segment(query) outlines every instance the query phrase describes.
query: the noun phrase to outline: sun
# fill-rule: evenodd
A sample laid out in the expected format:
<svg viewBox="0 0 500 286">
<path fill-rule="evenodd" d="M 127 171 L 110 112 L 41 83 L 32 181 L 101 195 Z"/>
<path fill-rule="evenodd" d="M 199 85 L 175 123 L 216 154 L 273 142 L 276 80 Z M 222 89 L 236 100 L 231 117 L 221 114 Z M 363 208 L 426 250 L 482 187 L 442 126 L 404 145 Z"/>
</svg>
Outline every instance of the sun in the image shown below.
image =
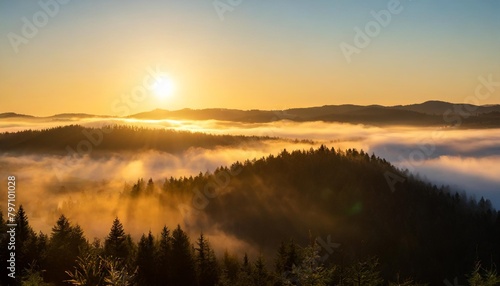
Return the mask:
<svg viewBox="0 0 500 286">
<path fill-rule="evenodd" d="M 170 77 L 163 76 L 159 78 L 158 78 L 152 86 L 152 89 L 155 96 L 160 99 L 164 99 L 168 97 L 171 97 L 175 89 L 175 87 L 174 83 Z"/>
</svg>

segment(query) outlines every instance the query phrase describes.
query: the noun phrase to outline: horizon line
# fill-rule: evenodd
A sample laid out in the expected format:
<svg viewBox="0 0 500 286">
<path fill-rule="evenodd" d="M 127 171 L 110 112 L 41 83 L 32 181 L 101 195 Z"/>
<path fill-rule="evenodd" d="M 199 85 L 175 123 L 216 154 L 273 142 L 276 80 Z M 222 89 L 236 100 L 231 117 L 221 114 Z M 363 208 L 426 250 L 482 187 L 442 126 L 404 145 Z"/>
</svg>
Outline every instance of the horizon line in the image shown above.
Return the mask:
<svg viewBox="0 0 500 286">
<path fill-rule="evenodd" d="M 460 103 L 456 102 L 451 102 L 440 100 L 427 100 L 419 103 L 387 105 L 383 105 L 374 103 L 365 105 L 349 103 L 337 104 L 329 104 L 309 106 L 299 107 L 294 107 L 282 109 L 258 109 L 254 108 L 250 109 L 230 108 L 218 107 L 194 108 L 187 107 L 176 109 L 167 109 L 157 108 L 148 110 L 140 111 L 123 116 L 104 114 L 97 114 L 85 112 L 64 112 L 47 115 L 40 115 L 20 113 L 13 111 L 1 111 L 0 115 L 9 114 L 13 114 L 23 116 L 41 118 L 45 118 L 63 115 L 87 115 L 99 117 L 120 117 L 124 118 L 143 113 L 146 113 L 156 111 L 165 111 L 172 112 L 186 110 L 200 111 L 205 110 L 226 110 L 249 111 L 284 111 L 294 109 L 303 109 L 324 107 L 333 106 L 348 106 L 346 105 L 365 107 L 377 106 L 386 107 L 393 107 L 417 105 L 428 103 L 444 103 L 454 105 L 468 105 L 482 107 L 499 106 L 500 103 L 479 105 L 464 102 Z"/>
</svg>

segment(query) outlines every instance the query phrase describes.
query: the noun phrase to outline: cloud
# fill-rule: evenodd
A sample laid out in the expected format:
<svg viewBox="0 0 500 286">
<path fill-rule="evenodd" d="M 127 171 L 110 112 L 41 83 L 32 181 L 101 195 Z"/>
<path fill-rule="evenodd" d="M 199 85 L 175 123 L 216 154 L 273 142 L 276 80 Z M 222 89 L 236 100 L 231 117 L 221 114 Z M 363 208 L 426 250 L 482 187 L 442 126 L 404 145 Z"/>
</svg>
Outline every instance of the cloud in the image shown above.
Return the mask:
<svg viewBox="0 0 500 286">
<path fill-rule="evenodd" d="M 211 171 L 220 166 L 226 166 L 238 161 L 242 162 L 249 158 L 260 158 L 280 151 L 284 148 L 291 149 L 308 149 L 319 145 L 283 140 L 268 140 L 257 144 L 240 146 L 233 148 L 223 148 L 219 147 L 212 149 L 192 148 L 180 154 L 171 154 L 152 150 L 140 152 L 127 152 L 72 158 L 68 156 L 48 155 L 24 155 L 20 156 L 0 155 L 0 167 L 10 173 L 4 175 L 16 175 L 18 184 L 17 195 L 17 204 L 24 205 L 34 229 L 49 233 L 57 219 L 62 213 L 83 228 L 89 239 L 94 237 L 105 238 L 114 219 L 117 215 L 122 221 L 127 231 L 137 240 L 141 234 L 150 230 L 157 235 L 165 224 L 172 229 L 179 223 L 194 239 L 202 230 L 211 240 L 219 253 L 229 248 L 257 254 L 258 250 L 231 234 L 222 231 L 204 219 L 203 212 L 188 216 L 182 206 L 192 207 L 193 192 L 189 190 L 180 194 L 165 194 L 160 189 L 165 179 L 171 177 L 194 176 L 202 172 Z M 149 197 L 130 198 L 122 195 L 123 190 L 130 187 L 140 178 L 149 179 L 151 176 L 155 181 L 157 195 Z M 6 196 L 1 196 L 0 203 L 5 206 Z"/>
<path fill-rule="evenodd" d="M 500 176 L 499 178 L 500 155 L 483 158 L 444 156 L 428 160 L 416 168 L 417 172 L 436 184 L 446 184 L 458 191 L 467 191 L 468 194 L 474 196 L 478 199 L 483 196 L 486 199 L 490 199 L 497 208 L 500 207 Z"/>
<path fill-rule="evenodd" d="M 201 230 L 211 239 L 219 252 L 227 248 L 234 248 L 253 253 L 261 251 L 252 247 L 252 241 L 242 240 L 241 237 L 252 237 L 241 233 L 226 233 L 227 225 L 215 225 L 201 213 L 189 214 L 193 191 L 182 194 L 170 194 L 152 198 L 128 199 L 120 195 L 124 187 L 133 185 L 139 177 L 148 180 L 151 176 L 159 189 L 164 178 L 195 175 L 240 161 L 276 154 L 283 150 L 308 149 L 322 144 L 341 149 L 358 148 L 385 158 L 400 168 L 407 168 L 434 183 L 449 185 L 456 190 L 466 190 L 468 194 L 491 199 L 495 207 L 500 208 L 500 134 L 499 129 L 462 130 L 441 128 L 387 127 L 376 127 L 338 123 L 281 121 L 272 123 L 233 123 L 213 120 L 201 121 L 156 120 L 150 121 L 95 118 L 78 121 L 48 121 L 40 120 L 18 121 L 0 121 L 0 132 L 28 129 L 39 129 L 68 124 L 78 124 L 95 127 L 112 124 L 120 124 L 205 132 L 213 134 L 250 135 L 280 137 L 288 139 L 313 139 L 315 143 L 287 140 L 268 140 L 226 148 L 217 147 L 212 149 L 191 148 L 177 155 L 155 151 L 113 153 L 94 156 L 84 156 L 75 160 L 62 156 L 46 155 L 0 156 L 0 164 L 2 176 L 14 174 L 18 177 L 18 203 L 25 205 L 34 228 L 48 233 L 61 212 L 81 225 L 89 237 L 105 237 L 114 217 L 120 216 L 127 230 L 137 238 L 149 228 L 155 233 L 159 233 L 163 224 L 173 228 L 180 222 L 194 238 Z M 286 199 L 281 206 L 263 204 L 260 209 L 264 214 L 272 210 L 277 215 L 294 213 L 301 218 L 298 205 Z M 266 192 L 255 193 L 259 201 L 266 202 Z M 325 217 L 312 217 L 310 221 L 325 222 Z M 5 206 L 5 196 L 1 196 L 0 203 Z M 253 211 L 241 206 L 241 212 Z M 238 228 L 244 232 L 252 228 Z M 139 209 L 141 213 L 140 218 L 135 214 Z M 222 218 L 226 215 L 222 212 L 217 214 Z"/>
</svg>

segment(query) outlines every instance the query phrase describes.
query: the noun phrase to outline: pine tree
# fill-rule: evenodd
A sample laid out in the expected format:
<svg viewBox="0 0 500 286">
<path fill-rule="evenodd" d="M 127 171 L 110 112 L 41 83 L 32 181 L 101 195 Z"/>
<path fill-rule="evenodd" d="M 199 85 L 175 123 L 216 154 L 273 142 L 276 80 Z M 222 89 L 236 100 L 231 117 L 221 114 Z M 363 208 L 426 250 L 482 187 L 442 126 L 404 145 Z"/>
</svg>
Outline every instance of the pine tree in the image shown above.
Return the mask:
<svg viewBox="0 0 500 286">
<path fill-rule="evenodd" d="M 172 261 L 174 262 L 172 265 L 172 285 L 177 286 L 197 286 L 195 264 L 193 257 L 191 246 L 189 239 L 185 232 L 181 228 L 179 224 L 173 232 L 172 237 Z"/>
<path fill-rule="evenodd" d="M 122 224 L 118 218 L 115 218 L 112 225 L 109 233 L 105 240 L 104 245 L 104 252 L 106 256 L 111 257 L 117 258 L 123 261 L 126 261 L 130 253 L 130 249 L 128 245 L 127 238 Z"/>
<path fill-rule="evenodd" d="M 133 185 L 131 192 L 131 196 L 136 197 L 143 194 L 145 189 L 146 184 L 142 178 L 138 180 L 136 184 Z"/>
<path fill-rule="evenodd" d="M 197 241 L 197 248 L 195 248 L 196 254 L 196 262 L 199 286 L 212 286 L 217 284 L 219 274 L 218 267 L 215 255 L 213 251 L 210 247 L 208 242 L 202 233 Z"/>
<path fill-rule="evenodd" d="M 301 285 L 324 286 L 329 285 L 331 274 L 332 276 L 332 270 L 324 267 L 320 261 L 319 251 L 319 247 L 315 242 L 309 246 L 304 249 L 304 257 L 300 265 L 293 265 L 292 268 L 290 277 L 286 277 L 284 283 L 286 285 Z M 365 285 L 364 283 L 359 285 Z"/>
<path fill-rule="evenodd" d="M 154 193 L 154 191 L 155 187 L 154 182 L 152 178 L 150 178 L 147 183 L 146 190 L 146 195 L 150 195 Z"/>
<path fill-rule="evenodd" d="M 155 274 L 155 255 L 156 251 L 154 238 L 150 230 L 148 236 L 142 235 L 138 245 L 136 264 L 138 268 L 137 279 L 138 277 L 138 285 L 143 285 L 147 286 L 152 285 L 156 285 Z"/>
<path fill-rule="evenodd" d="M 31 227 L 27 216 L 22 205 L 21 204 L 16 214 L 15 223 L 17 224 L 16 229 L 16 265 L 19 272 L 17 276 L 24 274 L 25 270 L 32 268 L 37 271 L 38 267 L 39 257 L 37 250 L 37 237 L 35 233 Z"/>
<path fill-rule="evenodd" d="M 293 240 L 290 240 L 287 246 L 287 253 L 285 263 L 285 271 L 291 271 L 294 265 L 298 265 L 299 261 L 299 254 L 297 248 L 297 246 Z"/>
<path fill-rule="evenodd" d="M 26 214 L 22 205 L 21 204 L 16 214 L 16 216 L 15 220 L 17 225 L 16 230 L 16 238 L 17 242 L 28 241 L 32 236 L 36 235 L 35 234 L 30 225 L 29 226 L 28 218 Z"/>
<path fill-rule="evenodd" d="M 65 216 L 61 215 L 56 224 L 52 229 L 52 232 L 47 252 L 47 262 L 49 267 L 47 267 L 47 278 L 52 282 L 59 284 L 67 278 L 65 271 L 73 269 L 76 265 L 77 257 L 81 255 L 88 247 L 88 245 L 81 228 L 77 224 L 74 228 Z"/>
<path fill-rule="evenodd" d="M 379 265 L 378 258 L 373 257 L 365 261 L 359 261 L 352 264 L 347 271 L 348 275 L 345 280 L 348 283 L 356 285 L 363 285 L 374 286 L 382 284 L 383 280 L 380 276 L 380 272 L 377 269 Z"/>
<path fill-rule="evenodd" d="M 47 235 L 41 232 L 37 235 L 36 247 L 37 259 L 37 265 L 38 269 L 36 270 L 44 270 L 48 268 L 47 261 L 47 253 L 49 245 L 49 239 Z"/>
<path fill-rule="evenodd" d="M 276 274 L 281 275 L 285 272 L 286 257 L 287 253 L 286 246 L 284 242 L 282 241 L 278 249 L 275 261 L 275 268 Z"/>
<path fill-rule="evenodd" d="M 253 274 L 253 279 L 254 285 L 268 285 L 269 283 L 269 273 L 267 272 L 263 256 L 261 254 L 256 261 L 255 264 Z"/>
<path fill-rule="evenodd" d="M 6 260 L 8 259 L 2 259 L 8 257 L 8 250 L 7 246 L 9 237 L 8 235 L 0 235 L 0 257 L 2 258 L 0 261 L 0 285 L 8 285 L 9 280 L 12 280 L 6 275 L 8 274 L 7 269 L 7 264 Z M 0 233 L 2 234 L 6 234 L 7 228 L 6 223 L 3 218 L 3 214 L 0 210 Z"/>
<path fill-rule="evenodd" d="M 253 270 L 252 265 L 249 261 L 247 253 L 244 254 L 244 255 L 242 264 L 239 273 L 236 285 L 241 286 L 248 286 L 253 285 L 252 276 Z"/>
<path fill-rule="evenodd" d="M 165 225 L 162 230 L 158 244 L 156 258 L 156 272 L 157 280 L 160 285 L 170 285 L 171 281 L 172 253 L 172 238 L 170 234 L 170 231 Z"/>
<path fill-rule="evenodd" d="M 238 278 L 240 269 L 240 264 L 237 257 L 234 255 L 232 255 L 226 250 L 223 257 L 222 262 L 222 274 L 224 275 L 225 279 L 229 281 L 233 285 Z"/>
<path fill-rule="evenodd" d="M 468 277 L 468 281 L 471 286 L 492 286 L 499 285 L 500 283 L 500 276 L 497 275 L 496 271 L 489 269 L 491 270 L 486 270 L 482 269 L 481 264 L 480 262 L 477 262 L 472 272 Z M 484 274 L 482 273 L 480 272 L 484 272 Z"/>
</svg>

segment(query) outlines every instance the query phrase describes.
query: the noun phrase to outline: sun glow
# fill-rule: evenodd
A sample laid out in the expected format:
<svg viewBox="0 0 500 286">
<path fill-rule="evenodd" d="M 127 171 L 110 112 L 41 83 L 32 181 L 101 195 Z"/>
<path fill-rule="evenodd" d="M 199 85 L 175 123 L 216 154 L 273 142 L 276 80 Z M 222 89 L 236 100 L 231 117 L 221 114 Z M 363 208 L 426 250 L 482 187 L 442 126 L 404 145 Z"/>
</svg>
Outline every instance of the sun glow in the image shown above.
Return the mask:
<svg viewBox="0 0 500 286">
<path fill-rule="evenodd" d="M 175 89 L 175 86 L 171 78 L 167 77 L 164 76 L 155 81 L 156 82 L 152 85 L 152 89 L 153 91 L 155 96 L 159 99 L 164 99 L 172 96 L 173 93 Z"/>
</svg>

